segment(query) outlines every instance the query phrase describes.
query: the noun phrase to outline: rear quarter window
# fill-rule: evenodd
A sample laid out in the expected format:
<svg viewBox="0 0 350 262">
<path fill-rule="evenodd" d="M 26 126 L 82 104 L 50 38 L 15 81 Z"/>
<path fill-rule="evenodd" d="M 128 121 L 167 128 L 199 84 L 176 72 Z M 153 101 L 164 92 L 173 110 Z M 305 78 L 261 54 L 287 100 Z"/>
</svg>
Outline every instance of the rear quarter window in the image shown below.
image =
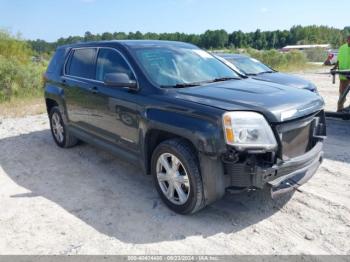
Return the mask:
<svg viewBox="0 0 350 262">
<path fill-rule="evenodd" d="M 60 74 L 63 66 L 65 54 L 65 49 L 57 49 L 55 53 L 51 60 L 47 69 L 47 73 L 53 73 Z"/>
<path fill-rule="evenodd" d="M 65 69 L 65 73 L 68 75 L 80 77 L 84 78 L 93 79 L 95 78 L 95 66 L 96 48 L 82 48 L 84 49 L 79 49 L 73 50 L 68 61 Z"/>
</svg>

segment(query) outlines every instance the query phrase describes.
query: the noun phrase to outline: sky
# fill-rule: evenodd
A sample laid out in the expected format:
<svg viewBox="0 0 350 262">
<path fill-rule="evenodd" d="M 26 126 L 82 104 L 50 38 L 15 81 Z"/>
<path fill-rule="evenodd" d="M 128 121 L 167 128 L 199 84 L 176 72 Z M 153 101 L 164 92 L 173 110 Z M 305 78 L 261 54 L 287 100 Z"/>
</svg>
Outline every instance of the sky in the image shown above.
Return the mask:
<svg viewBox="0 0 350 262">
<path fill-rule="evenodd" d="M 247 0 L 243 1 L 231 0 L 0 0 L 0 29 L 5 29 L 15 34 L 20 33 L 24 39 L 42 39 L 48 41 L 54 41 L 61 37 L 67 37 L 71 35 L 83 35 L 87 30 L 93 33 L 114 32 L 118 31 L 129 32 L 141 31 L 142 33 L 151 32 L 159 33 L 164 32 L 202 33 L 207 30 L 224 29 L 228 32 L 239 30 L 250 32 L 257 29 L 266 30 L 288 29 L 294 25 L 327 25 L 342 29 L 350 24 L 349 18 L 350 0 L 339 0 L 335 1 L 323 0 Z"/>
</svg>

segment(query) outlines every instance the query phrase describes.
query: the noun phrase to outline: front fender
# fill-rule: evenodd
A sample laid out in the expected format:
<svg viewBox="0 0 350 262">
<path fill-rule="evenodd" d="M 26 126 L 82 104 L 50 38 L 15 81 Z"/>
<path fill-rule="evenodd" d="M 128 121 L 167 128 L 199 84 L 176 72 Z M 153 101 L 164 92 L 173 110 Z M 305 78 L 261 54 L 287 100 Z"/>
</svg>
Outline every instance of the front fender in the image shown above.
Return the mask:
<svg viewBox="0 0 350 262">
<path fill-rule="evenodd" d="M 212 203 L 223 196 L 225 192 L 225 180 L 223 168 L 220 158 L 221 152 L 226 148 L 225 146 L 221 123 L 221 117 L 208 114 L 206 115 L 193 112 L 183 111 L 184 112 L 162 110 L 158 109 L 151 109 L 147 111 L 148 130 L 154 129 L 174 134 L 190 141 L 194 146 L 198 153 L 199 168 L 200 168 L 202 178 L 205 203 L 208 204 Z M 146 156 L 146 160 L 151 158 Z"/>
<path fill-rule="evenodd" d="M 192 112 L 182 112 L 170 111 L 155 109 L 151 109 L 147 111 L 148 129 L 155 129 L 164 131 L 175 134 L 192 142 L 192 143 L 199 152 L 212 155 L 217 153 L 221 143 L 222 139 L 221 125 L 218 120 L 214 117 L 200 115 Z"/>
</svg>

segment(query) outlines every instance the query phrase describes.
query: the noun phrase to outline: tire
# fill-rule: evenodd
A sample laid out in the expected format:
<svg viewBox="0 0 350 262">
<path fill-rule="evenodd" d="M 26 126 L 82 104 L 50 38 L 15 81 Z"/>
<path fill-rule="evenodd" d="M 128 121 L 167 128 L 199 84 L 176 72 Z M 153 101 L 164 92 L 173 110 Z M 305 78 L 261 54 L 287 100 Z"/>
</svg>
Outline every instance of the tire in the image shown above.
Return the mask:
<svg viewBox="0 0 350 262">
<path fill-rule="evenodd" d="M 155 186 L 163 202 L 172 210 L 180 214 L 189 214 L 194 213 L 205 207 L 202 179 L 200 173 L 200 169 L 195 150 L 193 148 L 186 140 L 180 139 L 171 139 L 163 142 L 157 146 L 152 155 L 151 166 L 151 172 L 154 180 Z M 168 167 L 172 167 L 169 172 L 163 167 L 164 159 L 168 163 Z M 173 198 L 167 196 L 166 192 L 172 192 L 168 189 L 173 187 Z M 178 171 L 175 172 L 174 166 L 179 166 Z M 183 181 L 182 185 L 177 181 Z M 187 198 L 184 198 L 183 192 Z M 181 195 L 178 191 L 182 191 Z M 172 183 L 174 186 L 170 187 Z"/>
<path fill-rule="evenodd" d="M 50 110 L 49 116 L 51 132 L 54 140 L 57 145 L 62 148 L 67 148 L 75 146 L 78 142 L 78 139 L 71 134 L 70 133 L 64 121 L 63 120 L 62 115 L 57 105 Z M 58 135 L 57 129 L 58 129 L 62 132 L 62 136 Z M 58 122 L 60 127 L 57 126 Z"/>
</svg>

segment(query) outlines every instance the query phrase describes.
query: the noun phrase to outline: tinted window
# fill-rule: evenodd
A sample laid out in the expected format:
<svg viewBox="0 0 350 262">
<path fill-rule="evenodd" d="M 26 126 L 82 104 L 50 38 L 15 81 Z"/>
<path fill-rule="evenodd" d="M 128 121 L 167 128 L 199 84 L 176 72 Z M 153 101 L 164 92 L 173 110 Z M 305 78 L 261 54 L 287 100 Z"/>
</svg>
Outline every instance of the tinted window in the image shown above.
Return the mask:
<svg viewBox="0 0 350 262">
<path fill-rule="evenodd" d="M 87 48 L 85 49 L 76 49 L 71 57 L 69 62 L 68 63 L 68 68 L 66 68 L 66 74 L 85 78 L 93 79 L 95 70 L 94 61 L 96 53 L 96 49 L 92 48 Z"/>
<path fill-rule="evenodd" d="M 51 60 L 47 69 L 47 72 L 50 73 L 57 73 L 61 70 L 64 59 L 65 51 L 64 49 L 58 49 L 55 53 Z"/>
<path fill-rule="evenodd" d="M 129 75 L 130 79 L 135 79 L 133 74 L 130 68 L 123 57 L 116 51 L 111 49 L 105 49 L 101 48 L 98 54 L 98 55 L 96 71 L 96 80 L 103 81 L 106 74 L 111 73 L 125 73 Z"/>
</svg>

